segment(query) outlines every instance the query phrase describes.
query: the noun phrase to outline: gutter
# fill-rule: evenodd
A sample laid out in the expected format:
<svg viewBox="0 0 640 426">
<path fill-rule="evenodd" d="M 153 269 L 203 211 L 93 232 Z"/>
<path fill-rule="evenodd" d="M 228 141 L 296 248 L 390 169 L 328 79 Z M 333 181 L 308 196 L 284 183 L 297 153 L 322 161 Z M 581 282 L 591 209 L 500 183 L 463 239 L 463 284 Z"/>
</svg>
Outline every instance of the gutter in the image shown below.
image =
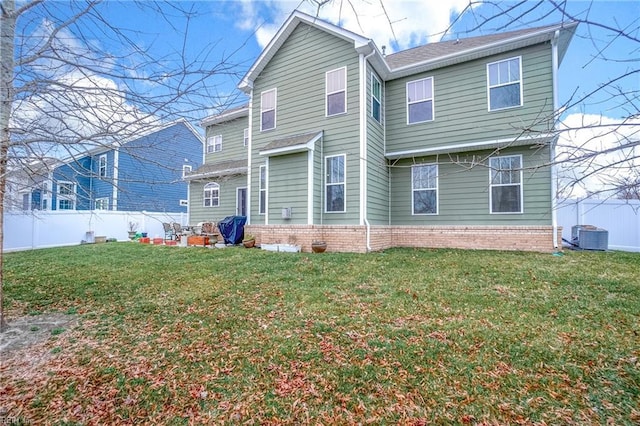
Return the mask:
<svg viewBox="0 0 640 426">
<path fill-rule="evenodd" d="M 551 40 L 552 48 L 552 80 L 554 125 L 553 128 L 556 135 L 551 141 L 550 146 L 551 178 L 551 208 L 553 240 L 553 247 L 558 250 L 558 238 L 557 234 L 558 229 L 557 214 L 557 172 L 555 163 L 556 151 L 556 144 L 559 136 L 557 133 L 559 120 L 558 81 L 558 70 L 559 66 L 558 55 L 558 43 L 560 31 L 556 30 Z"/>
</svg>

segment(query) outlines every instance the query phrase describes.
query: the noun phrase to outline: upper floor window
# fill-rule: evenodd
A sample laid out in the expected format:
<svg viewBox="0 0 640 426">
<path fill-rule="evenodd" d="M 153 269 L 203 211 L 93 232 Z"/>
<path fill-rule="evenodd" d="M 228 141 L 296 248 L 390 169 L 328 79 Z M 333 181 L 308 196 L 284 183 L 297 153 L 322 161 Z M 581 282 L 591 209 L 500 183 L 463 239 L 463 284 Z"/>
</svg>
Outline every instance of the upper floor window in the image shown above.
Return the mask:
<svg viewBox="0 0 640 426">
<path fill-rule="evenodd" d="M 487 64 L 488 96 L 489 111 L 521 106 L 522 104 L 522 80 L 521 57 L 517 57 Z"/>
<path fill-rule="evenodd" d="M 98 198 L 95 200 L 95 204 L 94 206 L 95 210 L 108 210 L 109 206 L 109 198 L 104 197 L 106 198 Z"/>
<path fill-rule="evenodd" d="M 374 119 L 380 123 L 382 123 L 382 86 L 380 81 L 375 74 L 371 73 L 371 110 L 371 114 Z"/>
<path fill-rule="evenodd" d="M 523 204 L 522 199 L 523 195 L 522 186 L 522 155 L 514 155 L 510 156 L 493 157 L 489 159 L 490 173 L 490 213 L 523 213 Z"/>
<path fill-rule="evenodd" d="M 204 186 L 203 195 L 203 207 L 214 207 L 219 206 L 219 199 L 220 185 L 214 182 L 210 182 Z"/>
<path fill-rule="evenodd" d="M 107 175 L 107 156 L 108 155 L 104 154 L 99 156 L 99 177 L 106 177 Z"/>
<path fill-rule="evenodd" d="M 431 121 L 434 119 L 433 79 L 432 76 L 424 79 L 408 82 L 406 86 L 407 104 L 407 123 L 410 124 Z"/>
<path fill-rule="evenodd" d="M 183 165 L 182 170 L 182 177 L 184 177 L 188 175 L 188 174 L 192 172 L 192 166 L 190 165 Z"/>
<path fill-rule="evenodd" d="M 277 89 L 272 89 L 261 93 L 261 130 L 263 131 L 273 129 L 276 127 L 276 107 Z"/>
<path fill-rule="evenodd" d="M 438 166 L 434 164 L 428 165 L 420 165 L 412 166 L 412 212 L 414 215 L 425 214 L 438 214 Z"/>
<path fill-rule="evenodd" d="M 249 129 L 247 128 L 244 129 L 243 138 L 243 145 L 244 147 L 248 147 L 249 143 Z"/>
<path fill-rule="evenodd" d="M 345 113 L 346 111 L 346 66 L 338 69 L 326 72 L 326 115 L 328 116 Z"/>
<path fill-rule="evenodd" d="M 326 212 L 345 212 L 345 163 L 346 157 L 345 153 L 340 155 L 326 157 L 326 177 L 325 186 L 326 190 L 325 205 Z"/>
<path fill-rule="evenodd" d="M 215 135 L 217 136 L 212 136 L 208 138 L 207 139 L 207 153 L 211 153 L 218 152 L 222 151 L 222 135 Z"/>
<path fill-rule="evenodd" d="M 76 194 L 75 185 L 73 182 L 58 182 L 57 188 L 58 198 L 58 210 L 71 210 L 75 209 L 75 198 Z"/>
<path fill-rule="evenodd" d="M 259 214 L 266 214 L 266 207 L 267 185 L 267 165 L 261 165 L 259 169 L 260 172 L 259 177 Z"/>
</svg>

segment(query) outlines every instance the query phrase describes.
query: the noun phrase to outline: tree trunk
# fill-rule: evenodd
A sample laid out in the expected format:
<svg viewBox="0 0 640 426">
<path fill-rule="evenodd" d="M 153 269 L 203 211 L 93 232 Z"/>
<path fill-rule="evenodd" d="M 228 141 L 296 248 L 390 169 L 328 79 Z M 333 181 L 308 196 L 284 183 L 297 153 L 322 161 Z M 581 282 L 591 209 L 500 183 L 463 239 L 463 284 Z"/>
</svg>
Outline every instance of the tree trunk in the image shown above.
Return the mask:
<svg viewBox="0 0 640 426">
<path fill-rule="evenodd" d="M 16 17 L 14 0 L 3 0 L 0 9 L 0 133 L 0 252 L 0 332 L 5 330 L 6 324 L 4 313 L 3 288 L 4 281 L 3 268 L 4 253 L 3 249 L 4 235 L 4 206 L 7 178 L 7 168 L 8 152 L 10 141 L 10 133 L 9 126 L 13 97 L 14 44 Z"/>
</svg>

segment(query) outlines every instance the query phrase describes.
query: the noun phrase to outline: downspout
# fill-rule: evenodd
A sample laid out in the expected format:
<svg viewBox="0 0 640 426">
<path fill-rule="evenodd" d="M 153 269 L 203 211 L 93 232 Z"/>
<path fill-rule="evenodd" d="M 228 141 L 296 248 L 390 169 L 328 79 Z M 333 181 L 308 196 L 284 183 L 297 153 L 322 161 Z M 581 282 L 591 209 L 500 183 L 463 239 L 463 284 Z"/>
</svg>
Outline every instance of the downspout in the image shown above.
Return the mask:
<svg viewBox="0 0 640 426">
<path fill-rule="evenodd" d="M 551 141 L 550 148 L 551 176 L 551 208 L 553 240 L 554 249 L 558 249 L 558 237 L 557 208 L 557 172 L 555 163 L 556 159 L 556 145 L 558 137 L 557 131 L 559 127 L 558 124 L 560 119 L 559 115 L 558 86 L 558 70 L 559 66 L 558 55 L 558 43 L 560 31 L 556 30 L 551 41 L 552 47 L 552 86 L 554 123 L 553 127 L 554 135 Z"/>
<path fill-rule="evenodd" d="M 118 197 L 119 175 L 119 148 L 114 149 L 114 157 L 113 164 L 114 162 L 113 180 L 112 205 L 112 209 L 117 212 L 118 208 Z"/>
<path fill-rule="evenodd" d="M 248 126 L 249 132 L 249 139 L 247 149 L 247 190 L 246 211 L 247 217 L 246 224 L 249 225 L 251 224 L 251 188 L 252 166 L 252 109 L 253 93 L 253 89 L 252 89 L 249 96 Z"/>
<path fill-rule="evenodd" d="M 367 83 L 367 68 L 366 66 L 368 58 L 375 54 L 375 48 L 368 55 L 359 54 L 361 76 L 360 81 L 361 85 L 360 90 L 360 180 L 361 184 L 360 201 L 360 213 L 362 220 L 366 227 L 366 248 L 369 253 L 371 250 L 371 228 L 367 216 L 367 207 L 366 203 L 367 193 L 367 115 L 366 93 Z"/>
</svg>

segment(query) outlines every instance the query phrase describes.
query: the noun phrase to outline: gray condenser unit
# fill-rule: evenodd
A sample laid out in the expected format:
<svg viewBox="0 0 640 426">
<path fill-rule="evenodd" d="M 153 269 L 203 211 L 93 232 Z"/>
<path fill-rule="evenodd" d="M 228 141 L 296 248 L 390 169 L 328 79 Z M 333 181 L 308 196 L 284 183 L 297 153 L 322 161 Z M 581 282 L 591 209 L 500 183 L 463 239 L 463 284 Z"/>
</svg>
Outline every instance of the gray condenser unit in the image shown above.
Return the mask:
<svg viewBox="0 0 640 426">
<path fill-rule="evenodd" d="M 608 231 L 591 225 L 577 225 L 572 227 L 572 242 L 579 248 L 587 250 L 608 250 Z"/>
</svg>

